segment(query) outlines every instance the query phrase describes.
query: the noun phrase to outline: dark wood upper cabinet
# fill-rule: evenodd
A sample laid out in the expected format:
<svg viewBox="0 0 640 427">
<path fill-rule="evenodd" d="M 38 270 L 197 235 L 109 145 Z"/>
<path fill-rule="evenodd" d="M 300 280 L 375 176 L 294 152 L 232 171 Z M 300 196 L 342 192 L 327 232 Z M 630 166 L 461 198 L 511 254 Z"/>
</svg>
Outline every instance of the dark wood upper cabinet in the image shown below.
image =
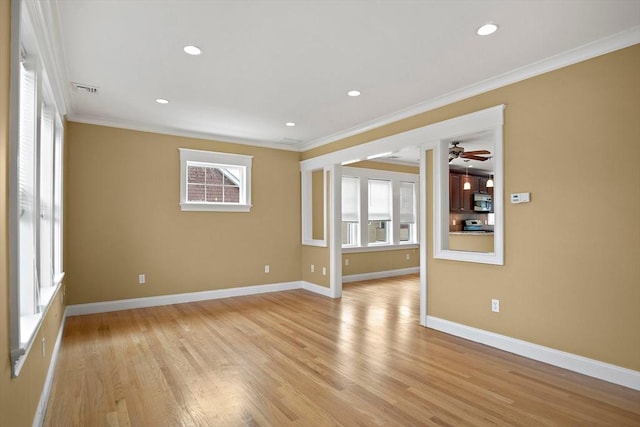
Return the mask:
<svg viewBox="0 0 640 427">
<path fill-rule="evenodd" d="M 487 188 L 486 185 L 488 177 L 484 176 L 470 175 L 463 173 L 451 172 L 449 175 L 449 206 L 451 212 L 473 212 L 473 193 L 484 193 L 493 194 L 493 188 Z M 463 185 L 468 180 L 471 185 L 471 190 L 464 190 Z"/>
<path fill-rule="evenodd" d="M 449 203 L 450 211 L 460 211 L 462 206 L 462 185 L 463 185 L 460 174 L 455 174 L 451 173 L 449 176 L 450 183 L 449 184 Z"/>
</svg>

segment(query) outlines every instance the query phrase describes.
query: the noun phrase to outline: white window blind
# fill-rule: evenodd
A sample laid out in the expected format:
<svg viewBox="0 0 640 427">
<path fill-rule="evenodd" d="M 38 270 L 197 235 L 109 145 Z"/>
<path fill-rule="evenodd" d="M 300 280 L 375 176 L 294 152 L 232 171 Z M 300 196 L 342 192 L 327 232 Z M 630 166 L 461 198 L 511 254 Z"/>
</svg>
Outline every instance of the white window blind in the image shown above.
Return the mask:
<svg viewBox="0 0 640 427">
<path fill-rule="evenodd" d="M 54 121 L 53 112 L 51 108 L 42 103 L 41 107 L 40 122 L 40 131 L 39 146 L 40 150 L 39 165 L 39 175 L 40 175 L 39 186 L 40 204 L 39 209 L 40 213 L 39 224 L 39 267 L 39 283 L 41 288 L 50 288 L 53 284 L 53 231 L 52 227 L 53 223 L 53 188 L 54 182 L 53 178 L 54 160 Z"/>
<path fill-rule="evenodd" d="M 63 126 L 60 118 L 57 115 L 55 120 L 54 143 L 54 161 L 53 208 L 53 248 L 54 252 L 53 267 L 54 274 L 58 276 L 63 272 L 62 255 L 62 203 L 63 175 L 62 171 L 63 161 Z"/>
<path fill-rule="evenodd" d="M 359 222 L 359 207 L 360 199 L 359 201 L 360 187 L 359 178 L 353 177 L 342 177 L 342 222 Z"/>
<path fill-rule="evenodd" d="M 391 221 L 391 209 L 392 205 L 391 192 L 391 181 L 370 179 L 368 182 L 369 191 L 368 198 L 368 204 L 369 208 L 368 217 L 370 221 Z"/>
<path fill-rule="evenodd" d="M 19 294 L 21 315 L 29 315 L 37 313 L 37 286 L 35 242 L 36 208 L 36 113 L 36 73 L 23 61 L 20 65 L 20 101 L 19 106 L 20 112 L 18 162 L 18 214 L 19 222 L 18 233 L 19 281 L 21 285 Z"/>
<path fill-rule="evenodd" d="M 400 182 L 400 223 L 415 223 L 415 202 L 414 198 L 415 190 L 415 184 L 411 182 Z"/>
</svg>

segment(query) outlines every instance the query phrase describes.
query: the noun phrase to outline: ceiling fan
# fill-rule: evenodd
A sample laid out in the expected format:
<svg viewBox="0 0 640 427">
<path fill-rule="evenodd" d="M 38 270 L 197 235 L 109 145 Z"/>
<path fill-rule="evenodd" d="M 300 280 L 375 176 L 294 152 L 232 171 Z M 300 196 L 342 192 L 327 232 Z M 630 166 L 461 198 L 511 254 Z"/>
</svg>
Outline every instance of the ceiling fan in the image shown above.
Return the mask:
<svg viewBox="0 0 640 427">
<path fill-rule="evenodd" d="M 493 156 L 490 156 L 491 152 L 487 150 L 483 150 L 469 151 L 465 152 L 464 147 L 459 147 L 460 141 L 454 141 L 450 143 L 452 145 L 449 149 L 449 162 L 455 159 L 460 158 L 481 161 L 485 161 L 491 158 Z M 484 158 L 483 155 L 490 155 Z"/>
</svg>

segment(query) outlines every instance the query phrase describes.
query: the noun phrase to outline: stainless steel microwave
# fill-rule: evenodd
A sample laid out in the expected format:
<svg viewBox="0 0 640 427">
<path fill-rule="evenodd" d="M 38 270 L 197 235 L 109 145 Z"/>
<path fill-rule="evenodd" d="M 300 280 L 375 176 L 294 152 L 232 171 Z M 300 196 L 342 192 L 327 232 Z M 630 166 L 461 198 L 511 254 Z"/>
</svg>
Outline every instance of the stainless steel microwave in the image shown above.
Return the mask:
<svg viewBox="0 0 640 427">
<path fill-rule="evenodd" d="M 473 210 L 476 212 L 492 212 L 492 197 L 490 194 L 482 193 L 474 193 L 473 198 Z"/>
</svg>

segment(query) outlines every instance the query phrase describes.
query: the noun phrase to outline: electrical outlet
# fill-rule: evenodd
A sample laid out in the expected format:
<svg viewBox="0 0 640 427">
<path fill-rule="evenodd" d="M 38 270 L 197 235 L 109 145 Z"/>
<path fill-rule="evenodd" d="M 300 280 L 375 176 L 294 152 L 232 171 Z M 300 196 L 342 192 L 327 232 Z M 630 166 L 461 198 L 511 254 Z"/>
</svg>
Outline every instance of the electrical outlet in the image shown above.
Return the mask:
<svg viewBox="0 0 640 427">
<path fill-rule="evenodd" d="M 406 260 L 410 260 L 410 255 L 408 252 L 406 255 Z"/>
<path fill-rule="evenodd" d="M 491 308 L 492 312 L 500 312 L 500 301 L 497 299 L 492 299 L 491 302 Z"/>
<path fill-rule="evenodd" d="M 315 268 L 314 264 L 311 264 L 310 266 L 310 270 L 312 273 L 315 272 Z"/>
<path fill-rule="evenodd" d="M 144 274 L 139 274 L 139 279 L 138 277 L 139 283 L 140 284 L 145 284 L 146 282 L 146 275 Z"/>
<path fill-rule="evenodd" d="M 269 265 L 265 265 L 264 267 L 264 271 L 265 273 L 269 273 L 270 271 L 270 267 Z"/>
<path fill-rule="evenodd" d="M 349 260 L 347 257 L 345 260 L 345 266 L 349 266 Z"/>
<path fill-rule="evenodd" d="M 322 270 L 322 275 L 326 275 L 326 267 L 323 267 Z"/>
</svg>

